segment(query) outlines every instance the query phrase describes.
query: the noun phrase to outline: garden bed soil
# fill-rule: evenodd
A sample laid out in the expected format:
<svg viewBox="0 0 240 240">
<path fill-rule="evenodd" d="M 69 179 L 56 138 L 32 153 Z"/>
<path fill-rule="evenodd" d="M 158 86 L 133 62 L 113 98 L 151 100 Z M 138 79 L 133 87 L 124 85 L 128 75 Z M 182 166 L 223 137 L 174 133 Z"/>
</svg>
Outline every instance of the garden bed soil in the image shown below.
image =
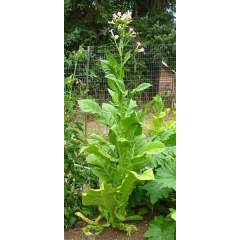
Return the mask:
<svg viewBox="0 0 240 240">
<path fill-rule="evenodd" d="M 145 221 L 138 222 L 134 224 L 137 228 L 138 230 L 135 232 L 129 237 L 127 236 L 125 232 L 110 228 L 105 229 L 102 233 L 96 236 L 86 236 L 81 232 L 80 227 L 65 230 L 64 235 L 64 240 L 144 240 L 144 234 L 148 227 L 148 224 L 149 220 L 143 220 Z"/>
</svg>

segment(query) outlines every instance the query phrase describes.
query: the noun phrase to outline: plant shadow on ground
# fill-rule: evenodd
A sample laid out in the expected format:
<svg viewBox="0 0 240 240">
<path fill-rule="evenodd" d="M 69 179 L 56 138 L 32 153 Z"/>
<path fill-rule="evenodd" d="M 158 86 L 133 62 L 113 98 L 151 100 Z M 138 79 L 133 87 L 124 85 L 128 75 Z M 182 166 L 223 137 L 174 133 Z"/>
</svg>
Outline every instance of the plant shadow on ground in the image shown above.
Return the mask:
<svg viewBox="0 0 240 240">
<path fill-rule="evenodd" d="M 76 227 L 71 229 L 66 229 L 64 233 L 64 240 L 144 240 L 144 232 L 147 230 L 148 226 L 149 219 L 145 219 L 145 220 L 139 222 L 135 222 L 134 225 L 139 229 L 135 232 L 129 237 L 127 236 L 125 232 L 121 231 L 111 228 L 107 228 L 100 234 L 96 236 L 86 236 L 81 232 L 80 227 Z"/>
</svg>

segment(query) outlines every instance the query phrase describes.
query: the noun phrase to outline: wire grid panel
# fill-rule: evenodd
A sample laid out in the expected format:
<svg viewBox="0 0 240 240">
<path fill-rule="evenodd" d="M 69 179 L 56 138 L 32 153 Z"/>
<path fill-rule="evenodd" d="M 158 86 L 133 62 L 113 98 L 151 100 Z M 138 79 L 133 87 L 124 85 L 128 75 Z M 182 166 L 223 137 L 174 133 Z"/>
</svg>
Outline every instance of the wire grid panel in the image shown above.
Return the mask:
<svg viewBox="0 0 240 240">
<path fill-rule="evenodd" d="M 125 73 L 125 84 L 129 90 L 130 90 L 136 87 L 141 83 L 145 82 L 149 83 L 153 86 L 136 97 L 139 103 L 143 103 L 151 100 L 155 95 L 159 94 L 162 98 L 167 106 L 173 106 L 176 99 L 176 63 L 175 44 L 171 44 L 167 45 L 147 46 L 146 45 L 144 53 L 138 53 L 134 54 L 130 61 L 127 63 Z M 88 52 L 87 50 L 88 57 L 78 63 L 76 70 L 76 82 L 81 85 L 82 92 L 80 92 L 78 87 L 79 95 L 81 98 L 86 97 L 90 97 L 95 98 L 99 103 L 107 101 L 110 97 L 107 88 L 107 83 L 100 65 L 100 60 L 105 59 L 109 53 L 116 54 L 114 51 L 112 46 L 107 46 L 95 47 L 88 47 Z M 73 67 L 65 67 L 65 76 L 69 76 L 74 71 Z"/>
</svg>

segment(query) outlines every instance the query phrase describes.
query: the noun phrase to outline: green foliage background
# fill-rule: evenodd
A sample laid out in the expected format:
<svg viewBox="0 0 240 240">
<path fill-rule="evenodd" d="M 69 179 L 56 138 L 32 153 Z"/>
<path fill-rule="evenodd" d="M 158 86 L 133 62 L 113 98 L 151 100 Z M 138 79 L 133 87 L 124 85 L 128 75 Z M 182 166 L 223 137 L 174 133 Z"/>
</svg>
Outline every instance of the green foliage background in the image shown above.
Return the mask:
<svg viewBox="0 0 240 240">
<path fill-rule="evenodd" d="M 79 45 L 88 46 L 109 44 L 110 40 L 108 34 L 109 27 L 107 23 L 114 12 L 132 10 L 134 21 L 133 26 L 138 34 L 139 36 L 139 40 L 144 42 L 147 44 L 167 44 L 175 42 L 176 36 L 175 14 L 176 0 L 128 0 L 64 0 L 65 7 L 64 10 L 65 24 L 64 35 L 65 39 L 64 46 L 66 56 L 71 52 L 78 49 Z"/>
</svg>

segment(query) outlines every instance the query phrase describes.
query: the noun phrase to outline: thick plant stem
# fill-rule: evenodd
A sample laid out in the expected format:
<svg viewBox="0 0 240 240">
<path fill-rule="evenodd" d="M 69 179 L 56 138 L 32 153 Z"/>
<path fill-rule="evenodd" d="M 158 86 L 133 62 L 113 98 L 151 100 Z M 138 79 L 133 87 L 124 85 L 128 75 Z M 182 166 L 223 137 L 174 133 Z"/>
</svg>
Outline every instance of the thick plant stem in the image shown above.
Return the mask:
<svg viewBox="0 0 240 240">
<path fill-rule="evenodd" d="M 80 212 L 76 212 L 76 216 L 77 216 L 83 220 L 85 222 L 89 224 L 94 224 L 94 221 L 91 220 L 85 216 Z"/>
</svg>

